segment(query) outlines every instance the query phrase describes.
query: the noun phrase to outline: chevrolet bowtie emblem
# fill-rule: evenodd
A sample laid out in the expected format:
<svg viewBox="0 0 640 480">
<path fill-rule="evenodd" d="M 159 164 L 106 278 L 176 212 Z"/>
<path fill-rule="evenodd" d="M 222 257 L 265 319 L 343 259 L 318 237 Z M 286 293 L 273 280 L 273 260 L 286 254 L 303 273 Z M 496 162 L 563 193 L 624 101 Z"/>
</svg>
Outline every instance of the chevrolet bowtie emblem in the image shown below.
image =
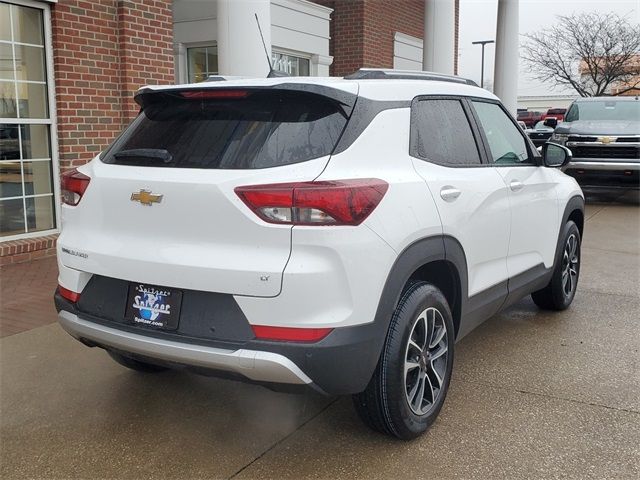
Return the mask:
<svg viewBox="0 0 640 480">
<path fill-rule="evenodd" d="M 612 137 L 606 136 L 602 136 L 604 137 L 598 137 L 598 141 L 604 144 L 608 144 L 614 141 L 615 139 Z"/>
<path fill-rule="evenodd" d="M 154 203 L 160 203 L 163 197 L 163 195 L 154 194 L 150 191 L 142 189 L 137 193 L 132 193 L 130 197 L 131 201 L 137 201 L 144 205 L 150 206 Z"/>
</svg>

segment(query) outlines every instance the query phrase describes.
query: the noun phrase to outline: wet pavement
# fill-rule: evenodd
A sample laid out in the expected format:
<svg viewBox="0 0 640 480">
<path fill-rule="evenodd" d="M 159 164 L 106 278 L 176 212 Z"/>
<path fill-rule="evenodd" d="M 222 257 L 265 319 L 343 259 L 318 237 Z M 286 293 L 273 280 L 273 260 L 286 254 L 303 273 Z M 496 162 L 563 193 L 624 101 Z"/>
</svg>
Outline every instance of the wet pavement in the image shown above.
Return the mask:
<svg viewBox="0 0 640 480">
<path fill-rule="evenodd" d="M 404 443 L 370 431 L 360 423 L 347 398 L 324 398 L 310 392 L 300 395 L 276 393 L 257 386 L 209 378 L 178 371 L 149 375 L 135 373 L 115 364 L 102 350 L 86 348 L 63 332 L 56 323 L 52 306 L 41 300 L 34 300 L 28 332 L 16 333 L 4 327 L 0 347 L 0 478 L 337 478 L 640 478 L 640 209 L 636 201 L 594 197 L 588 206 L 580 287 L 570 310 L 559 313 L 540 312 L 528 298 L 479 327 L 456 346 L 454 375 L 447 401 L 433 428 L 420 439 Z M 10 318 L 15 329 L 15 299 L 28 297 L 38 278 L 49 298 L 56 282 L 50 273 L 31 274 L 29 268 L 49 273 L 51 260 L 39 260 L 11 273 L 12 297 L 6 295 L 7 270 L 0 269 L 3 284 L 0 322 Z"/>
</svg>

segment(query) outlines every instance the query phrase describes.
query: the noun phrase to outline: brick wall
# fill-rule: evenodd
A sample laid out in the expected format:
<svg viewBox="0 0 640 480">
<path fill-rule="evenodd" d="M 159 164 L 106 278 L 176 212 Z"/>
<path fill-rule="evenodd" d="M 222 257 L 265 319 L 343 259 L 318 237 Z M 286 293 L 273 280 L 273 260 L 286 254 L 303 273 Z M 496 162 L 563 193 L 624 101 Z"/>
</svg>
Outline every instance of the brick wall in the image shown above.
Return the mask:
<svg viewBox="0 0 640 480">
<path fill-rule="evenodd" d="M 138 87 L 148 83 L 173 83 L 173 49 L 171 0 L 61 0 L 52 6 L 52 25 L 60 165 L 62 170 L 85 163 L 107 146 L 133 117 L 137 109 L 132 95 Z"/>
<path fill-rule="evenodd" d="M 393 45 L 395 32 L 399 32 L 423 39 L 424 27 L 424 0 L 314 0 L 314 2 L 334 9 L 330 25 L 330 53 L 334 58 L 330 71 L 331 75 L 340 76 L 346 75 L 362 67 L 393 68 Z M 459 0 L 450 0 L 456 2 L 455 51 L 458 52 L 458 22 Z M 454 63 L 457 72 L 457 54 Z"/>
</svg>

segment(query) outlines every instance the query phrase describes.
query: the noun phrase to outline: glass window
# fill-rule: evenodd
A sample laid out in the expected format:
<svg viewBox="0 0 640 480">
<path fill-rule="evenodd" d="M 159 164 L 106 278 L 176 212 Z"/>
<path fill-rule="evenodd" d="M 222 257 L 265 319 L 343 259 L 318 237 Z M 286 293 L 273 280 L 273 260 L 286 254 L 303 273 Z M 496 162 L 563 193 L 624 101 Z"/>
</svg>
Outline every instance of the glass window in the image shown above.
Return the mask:
<svg viewBox="0 0 640 480">
<path fill-rule="evenodd" d="M 43 37 L 43 19 L 42 10 L 34 8 L 19 6 L 12 6 L 13 41 L 17 42 L 44 46 Z"/>
<path fill-rule="evenodd" d="M 212 46 L 187 48 L 188 70 L 189 83 L 197 83 L 206 80 L 209 76 L 218 74 L 218 65 L 217 46 Z"/>
<path fill-rule="evenodd" d="M 412 115 L 411 148 L 411 155 L 431 162 L 448 165 L 480 165 L 481 162 L 474 136 L 468 120 L 460 101 L 451 99 L 420 100 L 413 108 Z"/>
<path fill-rule="evenodd" d="M 0 162 L 0 198 L 15 197 L 20 197 L 23 195 L 22 174 L 22 169 L 20 161 L 16 162 Z"/>
<path fill-rule="evenodd" d="M 259 169 L 291 164 L 329 155 L 335 146 L 347 120 L 341 107 L 334 101 L 316 94 L 271 89 L 267 91 L 251 91 L 246 97 L 204 100 L 199 96 L 183 98 L 175 94 L 152 93 L 143 103 L 143 111 L 103 158 L 104 163 L 173 168 L 233 169 Z"/>
<path fill-rule="evenodd" d="M 15 76 L 15 71 L 13 63 L 13 49 L 11 43 L 0 43 L 0 79 L 14 80 Z"/>
<path fill-rule="evenodd" d="M 11 33 L 10 8 L 7 3 L 0 3 L 0 41 L 11 41 Z"/>
<path fill-rule="evenodd" d="M 13 236 L 31 232 L 51 230 L 56 227 L 54 184 L 51 145 L 51 124 L 47 83 L 47 59 L 44 41 L 44 15 L 42 9 L 21 6 L 0 1 L 0 237 Z M 28 124 L 20 119 L 30 119 Z"/>
<path fill-rule="evenodd" d="M 272 54 L 272 59 L 273 69 L 291 76 L 309 76 L 310 62 L 308 58 L 300 57 L 293 55 L 274 51 Z"/>
<path fill-rule="evenodd" d="M 25 232 L 24 204 L 23 199 L 0 199 L 0 237 L 5 236 L 20 234 Z"/>
<path fill-rule="evenodd" d="M 14 44 L 15 60 L 15 73 L 18 80 L 27 81 L 33 81 L 44 82 L 46 77 L 44 55 L 44 48 L 38 47 Z"/>
<path fill-rule="evenodd" d="M 493 103 L 474 101 L 473 103 L 489 145 L 492 159 L 496 164 L 509 165 L 526 163 L 530 163 L 529 154 L 525 140 L 520 130 L 513 122 L 499 105 Z"/>
</svg>

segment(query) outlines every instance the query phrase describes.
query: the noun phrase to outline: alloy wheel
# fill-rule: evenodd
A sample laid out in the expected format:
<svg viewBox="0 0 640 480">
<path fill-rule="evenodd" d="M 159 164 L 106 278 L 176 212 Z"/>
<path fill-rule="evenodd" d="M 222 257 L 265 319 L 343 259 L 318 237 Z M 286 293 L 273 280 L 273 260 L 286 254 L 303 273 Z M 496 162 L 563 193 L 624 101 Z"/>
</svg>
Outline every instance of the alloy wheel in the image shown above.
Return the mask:
<svg viewBox="0 0 640 480">
<path fill-rule="evenodd" d="M 443 317 L 440 311 L 433 306 L 423 311 L 414 322 L 408 341 L 405 354 L 404 371 L 404 385 L 406 399 L 412 411 L 417 415 L 421 416 L 427 414 L 436 403 L 442 391 L 447 370 L 448 354 L 448 331 Z"/>
<path fill-rule="evenodd" d="M 566 241 L 563 254 L 562 273 L 562 289 L 565 297 L 569 297 L 573 293 L 576 288 L 579 264 L 578 247 L 578 241 L 575 234 L 571 234 Z"/>
</svg>

